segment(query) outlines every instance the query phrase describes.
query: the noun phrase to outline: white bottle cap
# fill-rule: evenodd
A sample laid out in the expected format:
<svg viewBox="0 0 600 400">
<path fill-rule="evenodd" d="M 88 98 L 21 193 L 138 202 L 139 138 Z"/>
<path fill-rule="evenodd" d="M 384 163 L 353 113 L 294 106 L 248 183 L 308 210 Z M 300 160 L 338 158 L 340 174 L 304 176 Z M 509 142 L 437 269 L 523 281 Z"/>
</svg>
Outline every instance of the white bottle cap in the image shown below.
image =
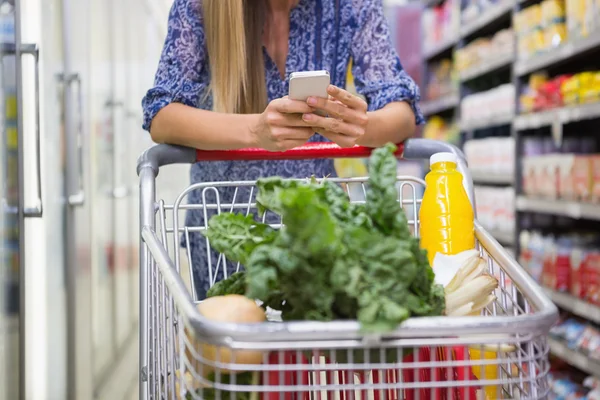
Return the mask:
<svg viewBox="0 0 600 400">
<path fill-rule="evenodd" d="M 439 152 L 441 153 L 436 153 L 431 156 L 430 161 L 430 166 L 436 163 L 441 162 L 451 162 L 456 164 L 457 162 L 457 157 L 454 153 L 446 152 Z"/>
</svg>

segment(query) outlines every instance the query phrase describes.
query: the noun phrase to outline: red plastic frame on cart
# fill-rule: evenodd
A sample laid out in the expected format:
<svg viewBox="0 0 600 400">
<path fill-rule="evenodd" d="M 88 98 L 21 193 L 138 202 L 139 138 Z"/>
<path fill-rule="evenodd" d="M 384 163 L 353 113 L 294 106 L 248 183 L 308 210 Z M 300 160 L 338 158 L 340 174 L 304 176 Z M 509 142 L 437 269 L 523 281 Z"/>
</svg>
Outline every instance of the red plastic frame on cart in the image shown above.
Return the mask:
<svg viewBox="0 0 600 400">
<path fill-rule="evenodd" d="M 268 160 L 302 160 L 313 159 L 336 158 L 361 158 L 368 157 L 374 149 L 362 146 L 355 146 L 351 148 L 342 148 L 334 143 L 320 143 L 308 143 L 302 146 L 289 150 L 281 152 L 274 152 L 257 148 L 250 148 L 238 150 L 221 150 L 215 151 L 197 150 L 196 155 L 197 161 L 235 161 Z M 399 157 L 403 156 L 404 144 L 398 144 L 396 154 Z"/>
</svg>

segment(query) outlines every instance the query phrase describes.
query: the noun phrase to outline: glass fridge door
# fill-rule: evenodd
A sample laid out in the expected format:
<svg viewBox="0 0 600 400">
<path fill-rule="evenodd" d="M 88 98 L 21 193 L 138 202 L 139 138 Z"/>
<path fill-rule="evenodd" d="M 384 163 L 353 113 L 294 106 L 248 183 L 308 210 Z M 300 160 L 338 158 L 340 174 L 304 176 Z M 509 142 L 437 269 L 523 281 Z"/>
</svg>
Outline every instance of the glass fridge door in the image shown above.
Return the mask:
<svg viewBox="0 0 600 400">
<path fill-rule="evenodd" d="M 20 201 L 19 147 L 18 132 L 17 89 L 15 31 L 15 9 L 12 1 L 2 1 L 0 5 L 0 129 L 2 134 L 0 162 L 0 197 L 2 201 L 2 211 L 0 215 L 1 236 L 0 259 L 0 400 L 16 399 L 20 397 L 19 384 L 21 357 L 19 338 L 20 295 L 20 228 L 22 228 L 22 218 L 19 214 Z"/>
</svg>

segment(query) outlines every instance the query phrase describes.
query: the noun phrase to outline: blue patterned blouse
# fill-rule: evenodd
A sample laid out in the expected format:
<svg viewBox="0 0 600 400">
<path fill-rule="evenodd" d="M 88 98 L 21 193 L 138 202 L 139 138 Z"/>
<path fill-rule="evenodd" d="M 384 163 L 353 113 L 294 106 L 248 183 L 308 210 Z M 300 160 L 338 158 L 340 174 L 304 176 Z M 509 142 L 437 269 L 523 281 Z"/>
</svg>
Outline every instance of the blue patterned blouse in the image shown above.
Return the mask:
<svg viewBox="0 0 600 400">
<path fill-rule="evenodd" d="M 370 110 L 378 110 L 390 102 L 405 101 L 411 105 L 418 125 L 424 121 L 418 108 L 419 92 L 417 85 L 404 71 L 397 54 L 391 43 L 389 29 L 383 13 L 382 0 L 300 0 L 299 5 L 291 10 L 289 49 L 286 65 L 286 79 L 282 80 L 276 65 L 264 49 L 266 81 L 269 101 L 288 95 L 288 75 L 294 71 L 329 70 L 333 85 L 344 88 L 350 59 L 353 64 L 353 73 L 357 91 L 366 97 Z M 211 99 L 202 102 L 210 80 L 201 9 L 201 0 L 174 0 L 169 17 L 168 32 L 156 75 L 154 87 L 149 90 L 143 100 L 144 129 L 149 130 L 152 119 L 160 109 L 173 102 L 177 102 L 204 109 L 212 109 Z M 264 176 L 305 177 L 334 175 L 332 160 L 310 160 L 306 161 L 266 161 L 197 163 L 191 167 L 191 182 L 254 180 Z M 198 233 L 190 233 L 190 247 L 195 284 L 199 298 L 203 298 L 209 285 L 207 263 L 211 262 L 214 280 L 218 260 L 214 256 L 208 261 L 204 239 Z M 220 191 L 220 202 L 241 201 L 247 201 L 248 193 L 234 192 L 230 189 L 224 189 Z M 185 223 L 189 226 L 204 225 L 202 210 L 188 212 Z M 202 195 L 198 190 L 189 195 L 189 203 L 202 203 Z M 310 141 L 326 141 L 319 135 L 314 135 Z"/>
</svg>

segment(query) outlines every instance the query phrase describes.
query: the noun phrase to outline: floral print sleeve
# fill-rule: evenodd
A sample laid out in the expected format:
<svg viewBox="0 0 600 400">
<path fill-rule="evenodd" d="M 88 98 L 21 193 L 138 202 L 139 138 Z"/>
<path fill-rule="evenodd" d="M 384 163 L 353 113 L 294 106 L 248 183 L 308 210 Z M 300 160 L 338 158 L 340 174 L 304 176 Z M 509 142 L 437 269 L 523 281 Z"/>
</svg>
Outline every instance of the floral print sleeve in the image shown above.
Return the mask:
<svg viewBox="0 0 600 400">
<path fill-rule="evenodd" d="M 353 8 L 357 14 L 357 26 L 352 43 L 351 54 L 353 61 L 353 73 L 357 91 L 366 97 L 370 111 L 377 110 L 392 102 L 405 101 L 409 103 L 415 115 L 417 124 L 422 124 L 424 119 L 418 105 L 420 98 L 419 88 L 410 76 L 404 71 L 397 53 L 392 45 L 389 28 L 383 12 L 382 0 L 353 0 Z"/>
<path fill-rule="evenodd" d="M 200 0 L 174 0 L 169 17 L 168 31 L 155 79 L 154 87 L 149 90 L 143 100 L 144 120 L 143 128 L 149 130 L 152 119 L 162 108 L 171 103 L 176 102 L 195 107 L 199 107 L 201 98 L 205 94 L 208 87 L 209 79 L 205 46 L 205 38 L 201 15 Z M 205 108 L 209 104 L 203 104 Z"/>
</svg>

